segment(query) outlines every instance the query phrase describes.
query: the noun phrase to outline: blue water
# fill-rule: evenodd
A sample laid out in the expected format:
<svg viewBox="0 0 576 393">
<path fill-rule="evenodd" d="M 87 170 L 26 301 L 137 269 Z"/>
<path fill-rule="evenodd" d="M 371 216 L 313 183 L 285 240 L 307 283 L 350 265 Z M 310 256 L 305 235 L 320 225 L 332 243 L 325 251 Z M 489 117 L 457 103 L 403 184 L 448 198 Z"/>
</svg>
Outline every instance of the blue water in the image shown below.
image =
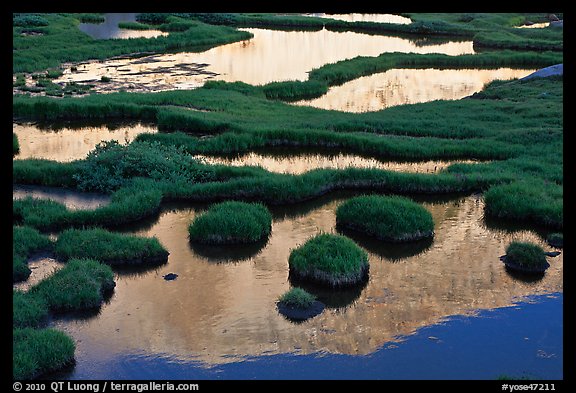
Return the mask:
<svg viewBox="0 0 576 393">
<path fill-rule="evenodd" d="M 361 356 L 325 354 L 307 355 L 284 354 L 247 358 L 208 368 L 199 362 L 175 360 L 158 354 L 126 354 L 107 358 L 101 354 L 92 358 L 89 354 L 71 370 L 59 377 L 73 379 L 106 379 L 203 380 L 207 379 L 236 380 L 308 379 L 419 380 L 470 380 L 475 379 L 494 380 L 501 376 L 545 380 L 563 380 L 563 293 L 556 294 L 535 296 L 528 302 L 518 303 L 514 306 L 479 312 L 476 316 L 457 316 L 446 319 L 443 323 L 419 329 L 415 334 L 406 337 L 400 342 L 386 344 L 371 355 Z"/>
</svg>

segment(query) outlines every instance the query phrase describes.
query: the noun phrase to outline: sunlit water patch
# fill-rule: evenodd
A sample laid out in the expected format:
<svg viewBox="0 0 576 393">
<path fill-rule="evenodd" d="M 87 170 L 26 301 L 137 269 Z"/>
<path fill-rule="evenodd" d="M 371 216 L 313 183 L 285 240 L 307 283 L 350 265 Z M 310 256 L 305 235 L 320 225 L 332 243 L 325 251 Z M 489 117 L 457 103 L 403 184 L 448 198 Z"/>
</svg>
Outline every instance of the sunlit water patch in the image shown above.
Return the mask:
<svg viewBox="0 0 576 393">
<path fill-rule="evenodd" d="M 302 15 L 308 16 L 340 20 L 348 22 L 373 22 L 380 23 L 403 24 L 408 24 L 412 23 L 411 19 L 400 15 L 388 14 L 364 13 L 335 14 L 324 13 L 311 13 Z"/>
<path fill-rule="evenodd" d="M 81 123 L 75 124 L 55 124 L 43 126 L 35 123 L 13 123 L 13 131 L 18 137 L 20 152 L 13 158 L 18 159 L 36 158 L 67 162 L 86 158 L 87 154 L 101 142 L 115 140 L 122 144 L 128 143 L 134 140 L 136 136 L 142 133 L 157 133 L 157 127 L 141 123 L 133 123 L 89 125 Z"/>
<path fill-rule="evenodd" d="M 221 156 L 215 156 L 197 155 L 196 157 L 206 163 L 234 166 L 259 166 L 271 172 L 297 175 L 319 168 L 339 169 L 352 168 L 370 168 L 413 173 L 436 173 L 454 163 L 473 163 L 477 161 L 469 160 L 454 160 L 450 161 L 442 160 L 410 161 L 384 161 L 373 158 L 340 152 L 338 153 L 320 152 L 288 151 L 280 152 L 275 149 L 274 153 L 251 152 L 244 154 Z"/>
<path fill-rule="evenodd" d="M 179 53 L 153 55 L 136 58 L 129 57 L 74 64 L 74 72 L 71 64 L 65 65 L 66 69 L 56 83 L 72 82 L 95 83 L 95 91 L 108 92 L 123 89 L 131 91 L 156 91 L 178 89 L 189 89 L 202 86 L 207 80 L 240 81 L 255 85 L 260 85 L 276 81 L 298 80 L 302 81 L 307 80 L 309 71 L 327 64 L 360 56 L 376 56 L 386 52 L 421 53 L 441 53 L 449 55 L 458 55 L 474 53 L 472 41 L 453 41 L 415 40 L 393 36 L 371 35 L 352 32 L 337 32 L 324 29 L 319 31 L 288 31 L 247 28 L 242 30 L 249 31 L 255 36 L 251 39 L 216 47 L 200 53 L 183 52 Z M 100 82 L 103 76 L 109 78 L 110 82 Z"/>
<path fill-rule="evenodd" d="M 331 87 L 327 93 L 319 98 L 294 102 L 295 105 L 311 106 L 317 108 L 357 113 L 375 111 L 398 105 L 426 102 L 437 100 L 457 100 L 471 95 L 482 90 L 485 85 L 494 80 L 508 80 L 521 78 L 533 73 L 536 69 L 513 69 L 509 68 L 487 69 L 392 69 L 385 72 L 358 78 L 338 86 Z"/>
<path fill-rule="evenodd" d="M 395 345 L 424 327 L 436 324 L 453 315 L 476 315 L 479 311 L 509 306 L 529 296 L 563 292 L 563 255 L 550 259 L 551 266 L 542 277 L 528 278 L 511 274 L 499 259 L 511 240 L 531 241 L 549 249 L 544 240 L 545 234 L 526 229 L 502 227 L 483 220 L 484 204 L 480 194 L 467 197 L 420 201 L 433 215 L 436 235 L 431 243 L 399 246 L 372 242 L 359 236 L 352 238 L 369 252 L 370 268 L 368 284 L 358 288 L 336 291 L 320 291 L 310 288 L 328 307 L 321 315 L 299 324 L 291 323 L 279 314 L 275 307 L 276 299 L 293 285 L 288 277 L 288 258 L 291 250 L 319 232 L 335 233 L 335 209 L 347 198 L 334 196 L 299 205 L 273 208 L 274 219 L 271 237 L 254 249 L 241 254 L 230 253 L 226 247 L 213 247 L 210 251 L 198 250 L 189 243 L 187 231 L 190 222 L 208 206 L 166 206 L 160 216 L 126 232 L 157 237 L 170 253 L 168 263 L 154 270 L 136 274 L 117 274 L 115 293 L 96 316 L 81 321 L 58 320 L 52 325 L 72 335 L 77 345 L 76 365 L 83 372 L 111 357 L 130 359 L 168 357 L 174 362 L 211 366 L 274 355 L 297 354 L 369 355 L 386 345 Z M 163 276 L 171 272 L 179 274 L 177 280 L 165 281 Z M 113 370 L 98 369 L 98 375 L 114 375 Z"/>
</svg>

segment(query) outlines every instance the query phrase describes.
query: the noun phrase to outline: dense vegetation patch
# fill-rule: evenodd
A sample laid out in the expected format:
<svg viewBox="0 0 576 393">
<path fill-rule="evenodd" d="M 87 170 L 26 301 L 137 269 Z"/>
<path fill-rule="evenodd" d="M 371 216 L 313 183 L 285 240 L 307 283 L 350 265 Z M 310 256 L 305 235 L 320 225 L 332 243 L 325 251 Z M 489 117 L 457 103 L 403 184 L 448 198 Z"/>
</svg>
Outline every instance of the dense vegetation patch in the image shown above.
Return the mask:
<svg viewBox="0 0 576 393">
<path fill-rule="evenodd" d="M 291 252 L 289 259 L 290 274 L 296 277 L 316 282 L 334 287 L 359 284 L 367 277 L 369 266 L 367 253 L 350 239 L 342 235 L 326 234 L 319 234 Z"/>
<path fill-rule="evenodd" d="M 16 282 L 26 280 L 29 276 L 31 272 L 27 265 L 27 260 L 33 253 L 45 250 L 49 250 L 52 248 L 52 244 L 48 236 L 41 234 L 37 229 L 25 226 L 13 226 L 13 282 Z"/>
<path fill-rule="evenodd" d="M 355 230 L 383 240 L 398 242 L 417 240 L 434 236 L 434 223 L 431 213 L 419 204 L 405 197 L 397 196 L 385 196 L 371 195 L 351 198 L 339 206 L 336 211 L 336 222 L 338 226 Z"/>
<path fill-rule="evenodd" d="M 31 293 L 14 290 L 13 293 L 13 326 L 18 328 L 33 327 L 39 327 L 46 322 L 49 312 L 48 307 L 44 299 L 40 295 Z"/>
<path fill-rule="evenodd" d="M 257 203 L 250 203 L 234 201 L 229 201 L 213 205 L 207 212 L 195 218 L 189 227 L 189 236 L 191 241 L 208 244 L 230 244 L 249 243 L 256 242 L 266 237 L 270 234 L 272 221 L 272 216 L 268 210 L 264 205 Z"/>
<path fill-rule="evenodd" d="M 157 238 L 146 238 L 109 232 L 101 228 L 94 228 L 92 229 L 68 229 L 59 234 L 57 241 L 55 242 L 54 249 L 56 256 L 64 261 L 74 258 L 82 258 L 99 260 L 101 262 L 112 265 L 123 264 L 144 264 L 164 262 L 167 260 L 168 253 L 160 243 Z"/>
<path fill-rule="evenodd" d="M 75 345 L 72 339 L 64 333 L 54 329 L 13 328 L 13 347 L 12 351 L 13 363 L 13 378 L 16 380 L 32 379 L 49 372 L 60 369 L 73 361 L 74 357 Z"/>
<path fill-rule="evenodd" d="M 56 312 L 75 311 L 98 308 L 105 299 L 105 295 L 111 291 L 115 285 L 113 273 L 110 267 L 94 260 L 86 259 L 71 259 L 66 266 L 47 278 L 30 288 L 29 293 L 36 294 L 44 299 L 51 310 Z"/>
<path fill-rule="evenodd" d="M 506 254 L 503 258 L 504 263 L 510 268 L 527 272 L 542 272 L 549 267 L 544 251 L 539 245 L 529 242 L 512 241 L 506 248 Z"/>
<path fill-rule="evenodd" d="M 297 287 L 293 287 L 279 297 L 278 301 L 283 303 L 288 306 L 301 309 L 305 309 L 309 307 L 313 304 L 316 299 L 316 297 L 303 289 Z"/>
</svg>

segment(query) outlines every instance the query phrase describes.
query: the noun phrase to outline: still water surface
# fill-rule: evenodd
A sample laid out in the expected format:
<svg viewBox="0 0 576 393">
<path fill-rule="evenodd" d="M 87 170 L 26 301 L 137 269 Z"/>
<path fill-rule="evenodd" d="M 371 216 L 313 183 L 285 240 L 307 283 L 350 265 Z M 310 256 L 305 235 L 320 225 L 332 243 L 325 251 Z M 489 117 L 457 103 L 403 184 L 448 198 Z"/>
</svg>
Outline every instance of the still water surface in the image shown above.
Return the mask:
<svg viewBox="0 0 576 393">
<path fill-rule="evenodd" d="M 391 14 L 372 14 L 358 13 L 340 14 L 318 13 L 312 13 L 308 14 L 302 14 L 308 16 L 326 18 L 340 20 L 348 22 L 375 22 L 380 23 L 403 24 L 408 24 L 412 23 L 411 19 L 403 16 Z"/>
<path fill-rule="evenodd" d="M 421 53 L 441 53 L 449 55 L 474 54 L 472 41 L 454 41 L 416 40 L 391 36 L 371 35 L 352 32 L 338 32 L 326 30 L 314 31 L 285 31 L 254 28 L 240 29 L 248 31 L 255 36 L 251 39 L 216 47 L 200 53 L 189 53 L 161 54 L 135 58 L 110 59 L 102 62 L 98 61 L 82 63 L 77 66 L 78 71 L 72 72 L 69 67 L 56 82 L 85 82 L 96 83 L 96 89 L 103 92 L 116 91 L 122 88 L 131 91 L 155 91 L 175 89 L 188 89 L 202 86 L 209 79 L 231 82 L 240 81 L 255 85 L 260 85 L 276 81 L 297 80 L 307 80 L 309 71 L 327 64 L 359 56 L 376 56 L 386 52 Z M 102 76 L 110 77 L 113 83 L 98 83 Z"/>
<path fill-rule="evenodd" d="M 136 22 L 136 17 L 137 13 L 106 13 L 103 15 L 106 20 L 102 23 L 80 23 L 78 27 L 81 31 L 89 35 L 95 39 L 117 39 L 140 38 L 151 38 L 159 36 L 165 36 L 169 34 L 158 30 L 139 30 L 121 29 L 117 24 L 121 22 Z"/>
<path fill-rule="evenodd" d="M 294 102 L 294 104 L 308 106 L 325 109 L 359 113 L 380 110 L 393 106 L 426 102 L 437 100 L 457 100 L 471 95 L 482 90 L 486 84 L 494 80 L 507 80 L 523 78 L 537 69 L 513 69 L 509 68 L 487 69 L 429 69 L 392 69 L 385 72 L 358 78 L 338 86 L 331 87 L 327 93 L 319 98 Z"/>
<path fill-rule="evenodd" d="M 208 206 L 166 206 L 158 217 L 124 231 L 146 236 L 156 236 L 171 254 L 166 265 L 136 272 L 117 272 L 115 293 L 98 314 L 82 319 L 56 319 L 52 325 L 71 334 L 77 344 L 77 375 L 71 370 L 69 378 L 81 378 L 95 371 L 100 377 L 103 370 L 93 370 L 90 363 L 114 357 L 155 360 L 168 359 L 175 364 L 193 364 L 201 368 L 245 360 L 286 354 L 369 355 L 386 345 L 398 345 L 399 336 L 412 335 L 420 329 L 442 322 L 446 317 L 457 315 L 476 315 L 479 311 L 508 306 L 529 296 L 563 292 L 563 255 L 550 259 L 551 266 L 542 278 L 530 279 L 509 273 L 498 259 L 511 240 L 533 241 L 548 250 L 541 233 L 521 228 L 508 228 L 483 219 L 484 204 L 481 195 L 436 200 L 418 199 L 432 213 L 435 224 L 434 241 L 405 245 L 391 245 L 350 234 L 370 254 L 370 279 L 364 287 L 335 292 L 307 286 L 329 307 L 320 315 L 299 325 L 288 321 L 276 311 L 275 300 L 293 285 L 288 278 L 288 257 L 291 250 L 319 232 L 335 232 L 335 209 L 348 197 L 332 195 L 306 204 L 273 208 L 274 219 L 271 237 L 264 243 L 251 247 L 197 247 L 187 241 L 187 228 L 191 221 Z M 171 271 L 179 275 L 175 281 L 166 281 L 161 277 Z"/>
</svg>

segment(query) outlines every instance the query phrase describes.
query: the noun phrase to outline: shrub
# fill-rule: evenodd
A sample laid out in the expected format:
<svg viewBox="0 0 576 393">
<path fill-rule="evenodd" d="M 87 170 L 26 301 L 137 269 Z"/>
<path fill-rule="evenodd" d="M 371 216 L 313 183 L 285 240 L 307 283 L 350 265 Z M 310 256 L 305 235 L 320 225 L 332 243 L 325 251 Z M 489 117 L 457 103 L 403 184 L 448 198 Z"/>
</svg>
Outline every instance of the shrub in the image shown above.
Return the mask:
<svg viewBox="0 0 576 393">
<path fill-rule="evenodd" d="M 193 221 L 189 227 L 190 240 L 196 242 L 208 244 L 228 244 L 251 243 L 261 240 L 269 235 L 271 231 L 272 217 L 270 213 L 266 207 L 259 203 L 250 203 L 233 201 L 229 201 L 214 205 L 205 213 L 199 216 Z"/>
<path fill-rule="evenodd" d="M 205 181 L 213 178 L 213 173 L 187 153 L 182 148 L 164 145 L 156 142 L 134 142 L 127 145 L 122 145 L 114 140 L 100 143 L 90 152 L 85 160 L 80 165 L 79 171 L 73 177 L 78 183 L 78 188 L 87 191 L 96 191 L 108 193 L 121 187 L 130 179 L 136 177 L 145 177 L 157 180 L 167 180 L 174 183 L 181 182 L 192 183 Z"/>
<path fill-rule="evenodd" d="M 71 363 L 74 359 L 75 345 L 72 339 L 64 333 L 53 329 L 14 328 L 13 331 L 13 376 L 14 380 L 32 379 L 48 372 L 57 370 Z"/>
<path fill-rule="evenodd" d="M 300 278 L 305 279 L 332 286 L 354 285 L 359 283 L 367 277 L 369 265 L 367 253 L 350 239 L 342 235 L 326 234 L 320 234 L 308 240 L 304 245 L 292 250 L 289 259 L 290 274 Z"/>
<path fill-rule="evenodd" d="M 373 195 L 355 197 L 350 199 L 339 206 L 336 212 L 336 219 L 337 225 L 359 231 L 380 239 L 398 242 L 416 240 L 433 236 L 434 230 L 434 223 L 431 213 L 417 203 L 407 198 L 399 196 L 382 196 Z"/>
<path fill-rule="evenodd" d="M 13 26 L 28 27 L 48 26 L 48 21 L 43 17 L 39 15 L 29 14 L 30 15 L 22 14 L 20 15 L 15 15 L 13 18 Z"/>
<path fill-rule="evenodd" d="M 313 304 L 316 299 L 316 297 L 303 289 L 296 287 L 289 290 L 279 297 L 278 301 L 283 303 L 288 306 L 301 309 L 305 309 L 309 307 Z"/>
</svg>

